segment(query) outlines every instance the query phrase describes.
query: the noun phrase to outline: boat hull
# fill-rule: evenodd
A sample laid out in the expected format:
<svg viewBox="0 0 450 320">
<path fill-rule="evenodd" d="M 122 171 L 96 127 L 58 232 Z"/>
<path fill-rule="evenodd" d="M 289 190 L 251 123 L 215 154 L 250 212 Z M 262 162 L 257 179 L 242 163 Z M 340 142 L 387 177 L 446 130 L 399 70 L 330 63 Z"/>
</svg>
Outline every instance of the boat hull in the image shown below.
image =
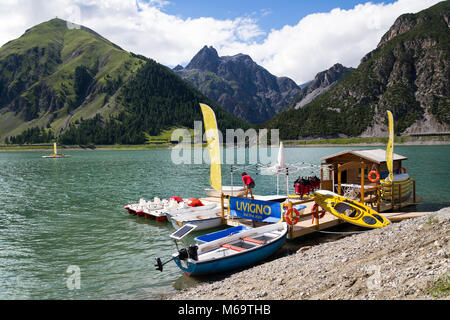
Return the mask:
<svg viewBox="0 0 450 320">
<path fill-rule="evenodd" d="M 221 191 L 220 191 L 213 189 L 205 189 L 205 192 L 208 197 L 220 198 L 222 193 L 225 195 L 233 196 L 238 197 L 243 196 L 247 193 L 246 192 L 245 188 L 241 187 L 235 187 L 231 188 L 231 186 L 223 186 Z"/>
<path fill-rule="evenodd" d="M 49 158 L 53 159 L 60 158 L 67 158 L 71 156 L 69 155 L 57 155 L 55 156 L 42 156 L 42 158 Z"/>
<path fill-rule="evenodd" d="M 134 210 L 128 206 L 124 206 L 124 209 L 127 210 L 130 215 L 136 215 L 136 211 Z"/>
<path fill-rule="evenodd" d="M 155 220 L 158 222 L 167 222 L 168 220 L 166 216 L 157 216 L 159 217 L 155 217 Z"/>
<path fill-rule="evenodd" d="M 236 269 L 254 264 L 269 257 L 279 250 L 286 240 L 287 232 L 285 234 L 274 242 L 268 244 L 257 248 L 219 259 L 209 261 L 201 262 L 194 261 L 190 259 L 185 262 L 174 256 L 174 261 L 183 272 L 189 276 L 197 276 L 206 275 L 230 271 Z"/>
<path fill-rule="evenodd" d="M 185 220 L 178 220 L 175 218 L 171 218 L 170 220 L 172 224 L 175 229 L 178 229 L 187 224 L 195 225 L 197 226 L 196 231 L 208 229 L 217 227 L 221 225 L 222 225 L 222 218 L 218 216 L 207 219 Z"/>
</svg>

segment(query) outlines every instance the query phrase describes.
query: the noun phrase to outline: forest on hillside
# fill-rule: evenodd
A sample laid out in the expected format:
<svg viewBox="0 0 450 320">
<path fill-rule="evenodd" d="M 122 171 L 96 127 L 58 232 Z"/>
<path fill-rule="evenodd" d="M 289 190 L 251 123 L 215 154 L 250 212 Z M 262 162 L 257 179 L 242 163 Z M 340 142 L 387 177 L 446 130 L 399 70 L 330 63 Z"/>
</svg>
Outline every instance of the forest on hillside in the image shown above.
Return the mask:
<svg viewBox="0 0 450 320">
<path fill-rule="evenodd" d="M 90 119 L 84 119 L 71 123 L 65 132 L 58 137 L 58 143 L 69 145 L 104 144 L 142 144 L 146 142 L 146 134 L 152 136 L 158 135 L 161 131 L 170 127 L 182 127 L 193 128 L 195 121 L 202 121 L 202 116 L 199 103 L 205 103 L 211 106 L 215 111 L 219 129 L 224 130 L 228 128 L 248 128 L 249 124 L 229 113 L 181 79 L 170 70 L 151 59 L 147 59 L 147 63 L 139 69 L 136 75 L 123 86 L 116 99 L 117 103 L 124 105 L 124 110 L 106 119 L 98 114 Z M 39 128 L 33 129 L 9 139 L 9 143 L 32 143 L 38 139 L 42 142 L 49 142 L 56 137 L 45 136 L 48 141 L 42 141 L 43 136 Z M 76 72 L 77 95 L 83 96 L 92 80 L 84 69 L 78 68 Z"/>
</svg>

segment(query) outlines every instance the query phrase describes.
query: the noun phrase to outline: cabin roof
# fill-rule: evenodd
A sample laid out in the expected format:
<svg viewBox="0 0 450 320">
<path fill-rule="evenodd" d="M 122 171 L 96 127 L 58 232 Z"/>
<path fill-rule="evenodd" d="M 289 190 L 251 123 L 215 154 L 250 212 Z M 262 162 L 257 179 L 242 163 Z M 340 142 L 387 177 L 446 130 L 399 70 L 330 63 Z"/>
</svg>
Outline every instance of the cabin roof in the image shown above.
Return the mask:
<svg viewBox="0 0 450 320">
<path fill-rule="evenodd" d="M 333 158 L 336 158 L 340 156 L 348 154 L 357 156 L 369 161 L 380 164 L 386 161 L 385 157 L 386 153 L 386 151 L 382 149 L 369 149 L 365 150 L 347 150 L 336 154 L 321 158 L 321 160 L 329 160 Z M 393 153 L 393 160 L 407 160 L 408 158 L 404 156 L 397 154 Z"/>
</svg>

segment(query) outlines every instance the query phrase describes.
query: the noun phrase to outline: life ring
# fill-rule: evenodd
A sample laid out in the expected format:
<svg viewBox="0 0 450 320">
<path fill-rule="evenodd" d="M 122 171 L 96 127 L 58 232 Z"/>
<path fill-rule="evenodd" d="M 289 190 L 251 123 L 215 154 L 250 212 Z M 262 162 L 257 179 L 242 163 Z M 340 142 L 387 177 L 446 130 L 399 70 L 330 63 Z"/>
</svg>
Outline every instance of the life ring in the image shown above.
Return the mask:
<svg viewBox="0 0 450 320">
<path fill-rule="evenodd" d="M 399 168 L 399 172 L 400 174 L 402 170 L 405 175 L 407 173 L 406 168 L 402 167 Z"/>
<path fill-rule="evenodd" d="M 319 215 L 318 213 L 319 209 L 318 211 L 319 205 L 316 203 L 315 203 L 312 208 L 311 213 L 312 211 L 312 223 L 314 223 L 314 219 L 319 219 L 320 217 L 320 219 L 324 217 L 325 213 L 325 211 L 323 212 Z"/>
<path fill-rule="evenodd" d="M 284 217 L 286 221 L 289 225 L 294 225 L 298 222 L 300 218 L 300 214 L 298 210 L 294 208 L 290 208 L 285 212 Z"/>
<path fill-rule="evenodd" d="M 368 179 L 372 182 L 378 182 L 380 180 L 380 176 L 378 172 L 375 170 L 373 170 L 368 173 Z M 375 177 L 372 176 L 375 175 Z"/>
</svg>

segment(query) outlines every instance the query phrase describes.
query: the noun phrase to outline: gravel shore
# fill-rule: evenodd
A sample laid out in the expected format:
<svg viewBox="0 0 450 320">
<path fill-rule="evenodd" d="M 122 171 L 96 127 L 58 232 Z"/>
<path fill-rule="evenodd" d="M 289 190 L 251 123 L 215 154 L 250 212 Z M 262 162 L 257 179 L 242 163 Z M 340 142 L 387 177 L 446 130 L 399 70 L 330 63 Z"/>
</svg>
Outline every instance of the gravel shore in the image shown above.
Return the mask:
<svg viewBox="0 0 450 320">
<path fill-rule="evenodd" d="M 449 268 L 450 206 L 426 216 L 391 224 L 387 227 L 349 236 L 335 241 L 312 246 L 302 247 L 296 253 L 267 262 L 242 271 L 231 274 L 223 280 L 205 283 L 198 286 L 180 291 L 165 298 L 173 300 L 219 300 L 268 299 L 272 300 L 331 299 L 449 299 L 449 284 L 450 272 Z"/>
</svg>

